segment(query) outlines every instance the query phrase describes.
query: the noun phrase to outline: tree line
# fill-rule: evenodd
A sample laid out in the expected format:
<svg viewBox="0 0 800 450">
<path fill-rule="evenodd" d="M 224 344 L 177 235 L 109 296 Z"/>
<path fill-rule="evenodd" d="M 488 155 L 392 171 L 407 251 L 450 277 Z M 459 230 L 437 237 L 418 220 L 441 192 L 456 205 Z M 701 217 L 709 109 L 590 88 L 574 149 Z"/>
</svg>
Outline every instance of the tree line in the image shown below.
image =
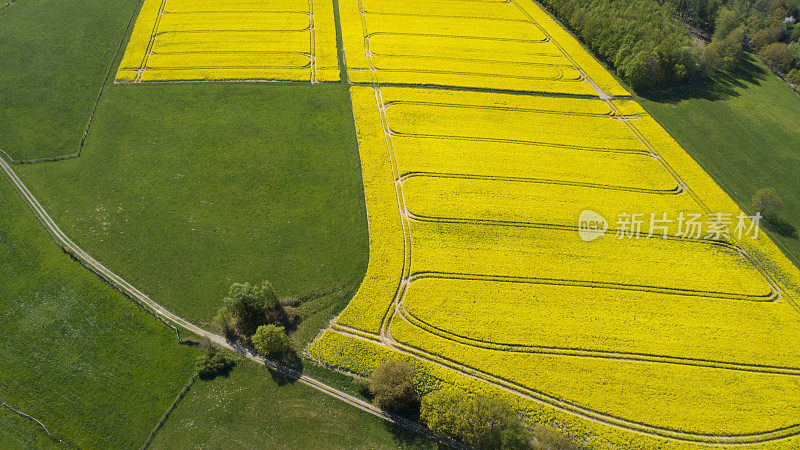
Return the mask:
<svg viewBox="0 0 800 450">
<path fill-rule="evenodd" d="M 787 75 L 787 81 L 798 84 L 800 76 L 800 27 L 796 23 L 800 11 L 795 0 L 542 0 L 546 7 L 580 37 L 587 46 L 615 70 L 617 74 L 636 90 L 646 90 L 693 82 L 721 70 L 731 70 L 743 57 L 747 45 L 754 50 L 770 67 Z M 689 34 L 689 24 L 711 37 L 709 42 Z"/>
<path fill-rule="evenodd" d="M 759 57 L 763 61 L 774 70 L 786 76 L 787 81 L 795 85 L 800 84 L 800 26 L 796 23 L 800 17 L 800 3 L 794 0 L 666 0 L 675 8 L 676 14 L 682 21 L 694 25 L 708 33 L 717 33 L 721 26 L 730 29 L 741 29 L 744 41 Z"/>
<path fill-rule="evenodd" d="M 355 384 L 360 393 L 382 409 L 402 414 L 425 424 L 438 435 L 459 440 L 478 450 L 548 448 L 567 450 L 580 447 L 558 428 L 529 422 L 503 398 L 479 393 L 471 393 L 453 385 L 427 386 L 420 380 L 427 377 L 423 370 L 419 375 L 414 365 L 407 361 L 391 359 L 378 364 L 368 378 L 355 378 Z"/>
</svg>

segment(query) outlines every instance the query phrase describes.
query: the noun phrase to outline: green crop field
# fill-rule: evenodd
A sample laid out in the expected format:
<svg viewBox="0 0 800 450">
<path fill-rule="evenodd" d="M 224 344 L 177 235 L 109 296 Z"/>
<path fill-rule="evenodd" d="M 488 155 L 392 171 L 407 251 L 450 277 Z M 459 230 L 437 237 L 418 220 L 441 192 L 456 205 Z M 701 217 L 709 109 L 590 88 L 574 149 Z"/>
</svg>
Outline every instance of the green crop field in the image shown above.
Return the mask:
<svg viewBox="0 0 800 450">
<path fill-rule="evenodd" d="M 0 137 L 0 147 L 14 159 L 23 160 L 76 153 L 85 126 L 101 85 L 130 18 L 138 4 L 138 0 L 122 0 L 111 2 L 92 0 L 83 1 L 69 0 L 55 2 L 44 0 L 24 0 L 0 11 L 0 62 L 0 123 L 4 125 Z"/>
<path fill-rule="evenodd" d="M 343 85 L 185 84 L 132 86 L 111 84 L 116 66 L 100 101 L 81 157 L 56 163 L 17 166 L 17 171 L 64 231 L 96 258 L 173 311 L 201 324 L 209 321 L 232 282 L 271 280 L 281 296 L 301 295 L 320 290 L 353 291 L 366 271 L 368 241 L 360 169 L 348 92 Z M 6 128 L 0 137 L 0 148 L 17 160 L 75 153 L 102 82 L 137 3 L 129 1 L 110 6 L 101 2 L 68 0 L 53 7 L 43 0 L 32 0 L 5 9 L 0 16 L 0 85 L 13 87 L 0 92 L 0 117 Z M 325 313 L 306 306 L 303 315 L 313 316 L 318 329 L 348 301 L 340 295 L 337 301 L 317 302 Z M 317 332 L 306 324 L 304 334 L 307 340 Z"/>
<path fill-rule="evenodd" d="M 5 363 L 0 367 L 0 395 L 11 404 L 41 421 L 64 443 L 57 444 L 31 422 L 0 406 L 0 448 L 56 448 L 67 445 L 89 448 L 138 448 L 192 373 L 192 361 L 197 352 L 178 344 L 172 331 L 61 252 L 6 181 L 0 184 L 0 203 L 5 214 L 0 217 L 0 253 L 6 256 L 0 270 L 0 303 L 5 313 L 1 318 L 0 356 Z M 182 448 L 190 444 L 220 446 L 234 441 L 246 447 L 256 447 L 270 441 L 277 446 L 301 448 L 322 441 L 332 447 L 389 448 L 426 445 L 388 427 L 381 421 L 335 399 L 320 394 L 303 385 L 277 383 L 265 369 L 241 358 L 229 377 L 197 382 L 160 430 L 153 447 Z M 337 294 L 310 301 L 308 306 L 321 314 L 342 301 Z"/>
</svg>

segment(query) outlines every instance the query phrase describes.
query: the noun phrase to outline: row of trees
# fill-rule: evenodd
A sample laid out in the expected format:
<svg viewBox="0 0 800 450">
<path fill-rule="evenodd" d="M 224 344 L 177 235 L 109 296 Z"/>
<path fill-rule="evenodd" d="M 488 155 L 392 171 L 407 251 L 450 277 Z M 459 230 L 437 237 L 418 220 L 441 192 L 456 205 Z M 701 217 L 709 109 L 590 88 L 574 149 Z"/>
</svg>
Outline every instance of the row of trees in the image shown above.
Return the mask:
<svg viewBox="0 0 800 450">
<path fill-rule="evenodd" d="M 293 355 L 293 349 L 286 331 L 295 328 L 301 319 L 289 301 L 283 302 L 279 299 L 272 285 L 265 280 L 260 286 L 247 283 L 234 283 L 230 288 L 228 293 L 213 320 L 218 329 L 230 340 L 238 340 L 250 345 L 259 355 L 284 357 Z M 197 366 L 199 374 L 206 377 L 230 369 L 222 353 L 218 351 L 209 342 L 206 352 L 198 359 Z"/>
<path fill-rule="evenodd" d="M 543 0 L 544 5 L 569 27 L 598 55 L 616 70 L 617 74 L 638 91 L 695 81 L 719 70 L 729 70 L 743 58 L 743 45 L 750 44 L 768 65 L 788 75 L 789 82 L 800 76 L 800 44 L 797 45 L 800 29 L 793 20 L 798 14 L 798 5 L 789 0 Z M 710 43 L 690 36 L 686 23 L 699 28 L 711 37 Z"/>
<path fill-rule="evenodd" d="M 218 311 L 213 320 L 222 333 L 229 338 L 241 338 L 245 340 L 249 339 L 260 326 L 270 324 L 288 329 L 295 327 L 299 321 L 299 316 L 293 307 L 281 303 L 272 285 L 265 280 L 260 286 L 247 283 L 235 283 L 230 287 L 228 295 L 223 299 L 223 305 Z"/>
<path fill-rule="evenodd" d="M 800 84 L 800 27 L 797 23 L 800 15 L 800 5 L 794 0 L 668 0 L 682 20 L 698 27 L 708 33 L 716 33 L 739 29 L 744 41 L 752 48 L 765 63 L 775 70 L 787 75 L 787 80 L 794 84 Z"/>
<path fill-rule="evenodd" d="M 369 379 L 357 381 L 362 392 L 372 397 L 374 404 L 382 409 L 409 414 L 419 413 L 419 417 L 433 431 L 440 435 L 458 439 L 478 449 L 514 449 L 531 448 L 532 438 L 522 421 L 521 416 L 502 399 L 481 395 L 473 396 L 459 390 L 447 388 L 435 391 L 421 396 L 415 382 L 415 368 L 409 363 L 390 359 L 376 368 Z"/>
</svg>

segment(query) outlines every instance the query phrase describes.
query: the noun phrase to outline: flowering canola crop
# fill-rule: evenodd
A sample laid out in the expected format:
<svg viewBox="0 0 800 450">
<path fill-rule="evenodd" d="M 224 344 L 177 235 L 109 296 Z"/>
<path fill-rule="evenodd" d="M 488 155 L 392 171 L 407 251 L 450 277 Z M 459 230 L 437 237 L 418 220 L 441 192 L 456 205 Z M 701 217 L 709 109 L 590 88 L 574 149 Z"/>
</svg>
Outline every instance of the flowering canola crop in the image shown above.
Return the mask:
<svg viewBox="0 0 800 450">
<path fill-rule="evenodd" d="M 264 80 L 339 81 L 339 74 L 333 6 L 330 0 L 292 0 L 288 2 L 245 0 L 145 0 L 141 9 L 116 77 L 118 81 L 219 80 Z"/>
<path fill-rule="evenodd" d="M 346 308 L 308 348 L 308 353 L 326 364 L 366 376 L 381 362 L 393 357 L 413 362 L 425 391 L 448 385 L 503 397 L 531 419 L 551 423 L 590 446 L 678 448 L 706 444 L 757 444 L 779 448 L 800 445 L 800 274 L 763 232 L 757 236 L 689 234 L 677 217 L 745 214 L 582 46 L 537 5 L 526 0 L 339 0 L 339 18 L 360 151 L 370 232 L 370 262 L 364 281 Z M 249 0 L 145 0 L 117 75 L 118 81 L 211 80 L 339 80 L 333 2 L 323 0 L 272 2 Z M 586 211 L 609 220 L 590 242 L 580 238 L 578 218 Z M 616 219 L 640 212 L 636 230 Z M 750 230 L 751 220 L 739 220 Z"/>
<path fill-rule="evenodd" d="M 627 95 L 625 89 L 546 13 L 529 1 L 428 1 L 344 0 L 339 2 L 344 49 L 350 81 L 469 87 L 572 94 L 595 95 L 594 83 L 611 95 Z"/>
<path fill-rule="evenodd" d="M 683 448 L 707 444 L 758 445 L 779 448 L 800 444 L 800 316 L 800 273 L 766 235 L 687 235 L 683 221 L 664 221 L 662 217 L 729 215 L 752 231 L 753 223 L 727 195 L 579 44 L 533 3 L 525 1 L 347 0 L 339 2 L 344 48 L 360 150 L 370 231 L 370 264 L 363 284 L 348 306 L 308 348 L 309 354 L 329 365 L 365 376 L 386 358 L 412 361 L 426 390 L 448 385 L 504 397 L 531 419 L 551 423 L 591 446 Z M 580 239 L 578 217 L 586 209 L 608 219 L 605 234 L 589 242 Z M 626 230 L 616 217 L 643 212 L 639 230 Z"/>
</svg>

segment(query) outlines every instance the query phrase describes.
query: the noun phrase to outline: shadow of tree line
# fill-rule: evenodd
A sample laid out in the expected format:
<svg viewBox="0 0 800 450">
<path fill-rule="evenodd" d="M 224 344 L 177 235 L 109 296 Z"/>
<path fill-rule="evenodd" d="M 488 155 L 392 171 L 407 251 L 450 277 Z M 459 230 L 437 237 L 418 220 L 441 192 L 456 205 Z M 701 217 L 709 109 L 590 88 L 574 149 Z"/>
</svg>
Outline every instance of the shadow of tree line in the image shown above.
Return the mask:
<svg viewBox="0 0 800 450">
<path fill-rule="evenodd" d="M 753 85 L 758 86 L 765 80 L 770 73 L 764 66 L 759 64 L 752 54 L 748 53 L 731 71 L 717 73 L 712 76 L 698 80 L 693 83 L 670 88 L 638 93 L 645 99 L 660 103 L 677 103 L 683 100 L 695 99 L 722 100 L 740 95 L 738 90 L 748 88 Z"/>
</svg>

